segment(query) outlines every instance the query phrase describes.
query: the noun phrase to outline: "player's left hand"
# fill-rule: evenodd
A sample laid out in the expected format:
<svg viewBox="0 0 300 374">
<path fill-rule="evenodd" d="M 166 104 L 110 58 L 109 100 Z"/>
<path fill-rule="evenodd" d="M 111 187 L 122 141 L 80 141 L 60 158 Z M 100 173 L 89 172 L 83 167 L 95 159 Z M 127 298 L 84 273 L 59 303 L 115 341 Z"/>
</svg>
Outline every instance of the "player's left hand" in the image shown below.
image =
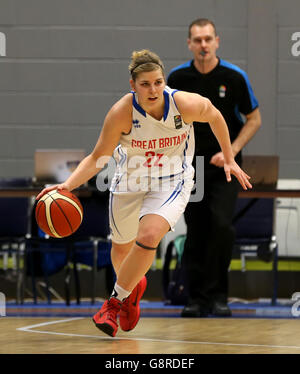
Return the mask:
<svg viewBox="0 0 300 374">
<path fill-rule="evenodd" d="M 224 169 L 226 176 L 227 181 L 231 183 L 231 174 L 235 176 L 245 191 L 249 188 L 252 188 L 252 186 L 248 179 L 252 178 L 244 172 L 234 160 L 232 162 L 228 163 L 224 163 Z"/>
</svg>

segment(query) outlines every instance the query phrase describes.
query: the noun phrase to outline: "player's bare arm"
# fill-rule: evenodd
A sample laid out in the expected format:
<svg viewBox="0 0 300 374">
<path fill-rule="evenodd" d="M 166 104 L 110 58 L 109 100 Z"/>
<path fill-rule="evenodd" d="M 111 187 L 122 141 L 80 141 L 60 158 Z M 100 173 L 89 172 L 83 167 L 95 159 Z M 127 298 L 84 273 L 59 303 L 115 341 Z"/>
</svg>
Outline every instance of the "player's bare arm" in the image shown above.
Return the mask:
<svg viewBox="0 0 300 374">
<path fill-rule="evenodd" d="M 42 190 L 36 198 L 37 200 L 46 193 L 54 189 L 60 190 L 65 189 L 71 191 L 85 183 L 102 169 L 109 160 L 112 155 L 114 150 L 118 144 L 122 133 L 128 133 L 131 128 L 132 104 L 131 106 L 132 94 L 126 95 L 116 103 L 113 106 L 107 114 L 104 121 L 102 129 L 97 142 L 92 152 L 82 160 L 78 166 L 72 174 L 64 183 L 48 187 Z"/>
<path fill-rule="evenodd" d="M 186 123 L 197 122 L 208 122 L 212 130 L 218 141 L 224 156 L 224 169 L 228 183 L 231 181 L 231 174 L 235 175 L 244 189 L 251 188 L 252 187 L 249 181 L 250 177 L 235 163 L 232 149 L 227 125 L 220 111 L 215 107 L 212 104 L 208 99 L 197 94 L 178 91 L 174 96 L 179 110 L 182 115 L 183 119 Z"/>
</svg>

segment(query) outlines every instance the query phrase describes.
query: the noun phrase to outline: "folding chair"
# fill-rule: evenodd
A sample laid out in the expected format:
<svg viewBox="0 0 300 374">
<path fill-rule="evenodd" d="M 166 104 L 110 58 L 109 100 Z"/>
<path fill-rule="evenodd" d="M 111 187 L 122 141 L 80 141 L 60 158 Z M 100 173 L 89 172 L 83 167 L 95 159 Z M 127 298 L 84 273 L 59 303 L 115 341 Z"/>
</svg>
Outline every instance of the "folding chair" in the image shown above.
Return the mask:
<svg viewBox="0 0 300 374">
<path fill-rule="evenodd" d="M 23 280 L 21 269 L 21 258 L 23 258 L 24 245 L 26 236 L 30 230 L 30 221 L 29 217 L 30 213 L 30 199 L 26 197 L 6 197 L 0 199 L 0 252 L 2 259 L 2 268 L 4 276 L 7 275 L 12 266 L 13 275 L 11 279 L 14 279 L 14 274 L 15 272 L 16 286 L 16 302 L 20 303 L 22 298 Z M 31 178 L 2 178 L 0 181 L 0 188 L 27 188 L 31 183 Z"/>
<path fill-rule="evenodd" d="M 31 276 L 34 302 L 37 303 L 36 278 L 41 276 L 45 279 L 48 303 L 51 303 L 51 295 L 49 292 L 49 277 L 54 274 L 65 268 L 65 294 L 66 304 L 70 306 L 70 290 L 71 268 L 73 268 L 75 291 L 77 304 L 80 304 L 81 295 L 80 288 L 80 281 L 77 267 L 79 263 L 88 265 L 92 267 L 91 276 L 91 301 L 93 305 L 95 300 L 96 280 L 97 269 L 106 268 L 106 276 L 107 288 L 110 288 L 113 283 L 114 274 L 110 257 L 111 243 L 107 238 L 109 234 L 108 213 L 108 196 L 94 192 L 91 197 L 80 198 L 83 208 L 83 222 L 77 231 L 72 235 L 68 237 L 60 239 L 46 237 L 44 233 L 38 228 L 34 216 L 35 206 L 33 207 L 32 216 L 32 237 L 26 240 L 26 275 Z"/>
<path fill-rule="evenodd" d="M 242 266 L 242 270 L 246 270 L 246 260 L 250 257 L 256 257 L 263 261 L 268 262 L 272 261 L 273 282 L 272 299 L 272 305 L 276 305 L 278 285 L 278 246 L 274 232 L 275 222 L 275 199 L 271 198 L 250 199 L 246 198 L 238 198 L 233 222 L 236 232 L 236 238 L 234 248 L 234 254 L 240 255 Z"/>
</svg>

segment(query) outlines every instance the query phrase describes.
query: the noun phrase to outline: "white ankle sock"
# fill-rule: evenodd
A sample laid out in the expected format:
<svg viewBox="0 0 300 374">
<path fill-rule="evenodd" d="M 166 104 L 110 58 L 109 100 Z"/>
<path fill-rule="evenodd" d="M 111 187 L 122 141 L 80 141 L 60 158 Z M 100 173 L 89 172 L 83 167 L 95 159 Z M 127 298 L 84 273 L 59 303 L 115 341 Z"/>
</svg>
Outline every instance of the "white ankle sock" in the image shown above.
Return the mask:
<svg viewBox="0 0 300 374">
<path fill-rule="evenodd" d="M 115 283 L 113 291 L 111 295 L 111 297 L 117 298 L 118 300 L 122 301 L 129 296 L 131 292 L 127 291 L 121 287 L 116 283 Z"/>
</svg>

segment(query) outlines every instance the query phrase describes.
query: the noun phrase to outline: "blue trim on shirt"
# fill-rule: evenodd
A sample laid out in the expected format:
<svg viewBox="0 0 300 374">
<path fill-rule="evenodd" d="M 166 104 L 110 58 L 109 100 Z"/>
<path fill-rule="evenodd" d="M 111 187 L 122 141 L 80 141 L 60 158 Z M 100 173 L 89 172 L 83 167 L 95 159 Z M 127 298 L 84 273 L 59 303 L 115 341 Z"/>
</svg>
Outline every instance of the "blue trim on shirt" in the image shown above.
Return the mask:
<svg viewBox="0 0 300 374">
<path fill-rule="evenodd" d="M 239 111 L 238 106 L 237 104 L 234 108 L 234 111 L 239 121 L 243 123 L 244 122 L 242 117 Z"/>
<path fill-rule="evenodd" d="M 119 145 L 118 148 L 118 152 L 121 158 L 119 164 L 121 168 L 122 168 L 126 160 L 127 156 L 123 151 L 121 147 L 121 145 Z"/>
<path fill-rule="evenodd" d="M 190 133 L 189 133 L 185 144 L 185 148 L 183 153 L 184 157 L 183 160 L 182 167 L 184 171 L 187 169 L 186 156 L 186 152 L 188 148 L 190 136 Z"/>
<path fill-rule="evenodd" d="M 174 89 L 171 94 L 173 99 L 173 101 L 175 105 L 175 106 L 179 112 L 174 96 L 174 94 L 180 90 Z"/>
<path fill-rule="evenodd" d="M 192 63 L 193 60 L 191 60 L 174 68 L 170 71 L 169 75 L 178 70 L 190 67 Z"/>
<path fill-rule="evenodd" d="M 165 122 L 167 118 L 169 113 L 169 105 L 170 107 L 169 98 L 169 94 L 165 89 L 164 92 L 164 98 L 165 102 L 164 109 L 164 115 L 163 117 Z"/>
<path fill-rule="evenodd" d="M 164 95 L 164 102 L 165 100 L 164 107 L 164 114 L 163 118 L 165 122 L 167 118 L 168 117 L 170 104 L 169 101 L 169 94 L 165 89 L 163 93 Z M 145 117 L 147 117 L 147 114 L 145 110 L 137 103 L 134 92 L 132 92 L 133 96 L 133 105 L 137 111 Z"/>
<path fill-rule="evenodd" d="M 251 101 L 252 109 L 253 110 L 258 107 L 258 102 L 253 92 L 247 73 L 237 66 L 224 60 L 220 59 L 220 66 L 226 67 L 239 73 L 242 75 L 246 83 Z"/>
<path fill-rule="evenodd" d="M 145 117 L 146 117 L 146 113 L 142 107 L 138 104 L 135 97 L 135 93 L 133 92 L 132 91 L 133 97 L 133 105 L 137 111 Z"/>
</svg>

